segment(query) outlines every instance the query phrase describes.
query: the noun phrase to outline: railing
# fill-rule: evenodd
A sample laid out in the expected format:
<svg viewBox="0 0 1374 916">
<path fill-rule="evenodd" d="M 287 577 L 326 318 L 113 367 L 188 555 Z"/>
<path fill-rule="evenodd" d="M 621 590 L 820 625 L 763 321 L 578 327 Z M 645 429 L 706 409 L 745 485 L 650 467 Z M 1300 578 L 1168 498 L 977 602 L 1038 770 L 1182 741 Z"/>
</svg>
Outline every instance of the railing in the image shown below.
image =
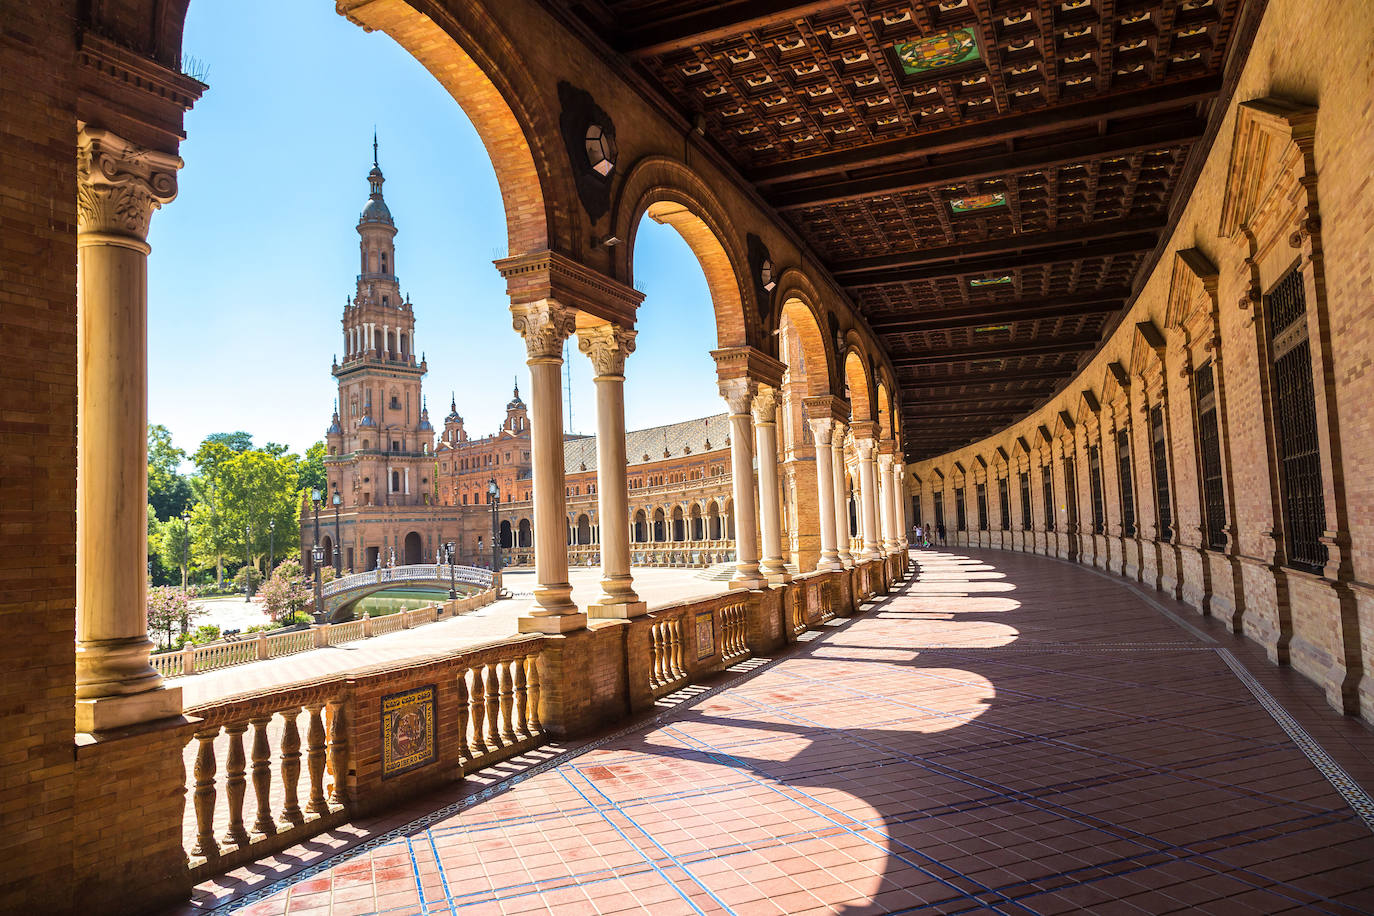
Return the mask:
<svg viewBox="0 0 1374 916">
<path fill-rule="evenodd" d="M 809 628 L 806 616 L 805 588 L 790 589 L 784 599 L 785 605 L 788 630 L 793 637 L 799 636 Z"/>
<path fill-rule="evenodd" d="M 750 652 L 747 642 L 747 620 L 745 603 L 741 602 L 720 608 L 717 612 L 720 619 L 722 663 L 729 664 L 749 656 Z"/>
<path fill-rule="evenodd" d="M 457 678 L 458 751 L 465 770 L 475 769 L 505 758 L 541 742 L 544 733 L 538 710 L 541 692 L 538 668 L 538 652 L 530 652 L 528 645 L 516 644 L 487 648 L 459 672 Z"/>
<path fill-rule="evenodd" d="M 431 605 L 374 618 L 367 617 L 342 623 L 297 628 L 273 633 L 261 632 L 198 646 L 188 645 L 181 649 L 152 654 L 151 660 L 154 668 L 165 678 L 180 677 L 259 660 L 271 659 L 319 648 L 380 636 L 459 615 L 490 604 L 495 600 L 495 591 L 489 587 L 483 592 L 446 602 L 442 605 Z"/>
<path fill-rule="evenodd" d="M 655 694 L 666 693 L 684 684 L 687 679 L 687 671 L 684 663 L 682 621 L 682 615 L 675 615 L 653 623 L 650 630 L 651 650 L 651 662 L 650 685 Z"/>
<path fill-rule="evenodd" d="M 280 848 L 284 843 L 325 829 L 344 808 L 340 774 L 347 772 L 348 741 L 343 710 L 344 697 L 340 681 L 292 689 L 187 710 L 201 719 L 188 746 L 189 766 L 186 836 L 192 874 L 197 878 L 224 870 L 256 856 L 255 847 Z M 307 781 L 304 805 L 301 801 L 302 718 L 306 737 L 304 759 Z M 223 778 L 216 778 L 221 760 L 224 767 Z M 249 782 L 253 791 L 251 800 L 245 797 Z"/>
<path fill-rule="evenodd" d="M 540 745 L 546 738 L 539 711 L 543 687 L 539 671 L 542 638 L 525 637 L 403 667 L 379 666 L 317 682 L 242 696 L 187 709 L 196 725 L 184 753 L 189 798 L 182 832 L 193 880 L 202 880 L 296 843 L 341 823 L 364 794 L 384 792 L 383 781 L 396 774 L 384 771 L 372 739 L 381 701 L 408 687 L 432 690 L 428 730 L 408 736 L 413 740 L 429 740 L 434 764 L 425 778 L 475 770 Z M 453 719 L 432 717 L 434 710 L 453 709 Z"/>
<path fill-rule="evenodd" d="M 450 583 L 450 566 L 440 564 L 422 564 L 408 566 L 386 567 L 341 577 L 323 585 L 322 594 L 326 599 L 341 593 L 373 585 L 411 582 Z M 491 570 L 465 566 L 453 566 L 452 581 L 485 589 L 491 588 L 493 580 Z"/>
</svg>

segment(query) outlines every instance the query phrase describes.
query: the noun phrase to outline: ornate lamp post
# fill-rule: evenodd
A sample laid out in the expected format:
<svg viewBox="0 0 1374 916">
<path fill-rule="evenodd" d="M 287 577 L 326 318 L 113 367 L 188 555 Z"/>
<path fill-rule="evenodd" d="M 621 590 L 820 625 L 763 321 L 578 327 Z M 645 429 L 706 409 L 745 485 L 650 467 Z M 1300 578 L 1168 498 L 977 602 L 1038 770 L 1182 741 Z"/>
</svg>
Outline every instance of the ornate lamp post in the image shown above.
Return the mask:
<svg viewBox="0 0 1374 916">
<path fill-rule="evenodd" d="M 333 562 L 336 574 L 341 576 L 341 547 L 340 522 L 339 517 L 341 502 L 341 497 L 336 488 L 332 495 L 331 501 L 334 508 L 335 522 L 335 536 L 333 548 Z"/>
<path fill-rule="evenodd" d="M 456 589 L 455 556 L 455 542 L 449 541 L 444 546 L 445 553 L 447 562 L 450 568 L 450 592 L 449 596 L 451 600 L 457 598 Z"/>
<path fill-rule="evenodd" d="M 312 548 L 312 563 L 314 570 L 314 606 L 316 623 L 324 623 L 324 611 L 323 603 L 321 567 L 324 557 L 324 550 L 317 542 Z"/>
<path fill-rule="evenodd" d="M 275 552 L 274 543 L 275 519 L 269 520 L 269 559 L 268 576 L 270 576 L 275 567 Z"/>
<path fill-rule="evenodd" d="M 319 489 L 317 488 L 311 490 L 311 499 L 313 510 L 313 545 L 319 545 L 319 521 L 318 517 L 320 505 L 322 500 L 322 495 Z"/>
<path fill-rule="evenodd" d="M 499 574 L 501 566 L 499 535 L 499 523 L 498 519 L 500 490 L 495 478 L 489 479 L 488 491 L 489 501 L 492 507 L 492 550 L 493 554 L 492 567 L 494 577 Z"/>
</svg>

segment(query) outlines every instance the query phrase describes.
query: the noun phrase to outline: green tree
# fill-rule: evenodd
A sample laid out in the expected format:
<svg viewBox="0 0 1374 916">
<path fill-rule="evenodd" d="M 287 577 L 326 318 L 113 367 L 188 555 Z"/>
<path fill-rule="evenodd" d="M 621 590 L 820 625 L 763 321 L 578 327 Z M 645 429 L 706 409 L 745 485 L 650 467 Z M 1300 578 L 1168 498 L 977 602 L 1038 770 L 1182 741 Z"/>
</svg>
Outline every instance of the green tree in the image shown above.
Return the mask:
<svg viewBox="0 0 1374 916">
<path fill-rule="evenodd" d="M 233 456 L 223 467 L 221 502 L 223 521 L 237 557 L 243 556 L 256 566 L 267 559 L 271 543 L 282 545 L 284 552 L 299 540 L 299 457 L 291 453 L 275 456 L 260 450 L 252 449 Z M 269 527 L 275 522 L 275 532 Z"/>
<path fill-rule="evenodd" d="M 178 516 L 187 509 L 194 497 L 189 479 L 180 472 L 181 463 L 187 458 L 185 451 L 174 446 L 170 432 L 164 425 L 150 425 L 147 430 L 148 446 L 148 500 L 159 519 L 164 520 Z"/>
<path fill-rule="evenodd" d="M 205 440 L 192 458 L 197 472 L 191 483 L 196 499 L 192 519 L 193 547 L 198 565 L 215 567 L 217 587 L 223 588 L 224 556 L 230 545 L 222 505 L 227 465 L 238 453 L 223 442 L 215 440 L 239 434 L 214 434 Z"/>
<path fill-rule="evenodd" d="M 155 548 L 157 558 L 163 568 L 170 570 L 179 570 L 183 589 L 188 584 L 190 571 L 192 531 L 191 526 L 181 518 L 177 517 L 159 523 L 150 545 Z"/>
<path fill-rule="evenodd" d="M 221 445 L 233 452 L 239 453 L 247 451 L 253 447 L 251 435 L 243 430 L 230 433 L 214 433 L 207 436 L 204 441 L 202 448 L 207 444 Z"/>
<path fill-rule="evenodd" d="M 313 581 L 304 575 L 300 562 L 292 557 L 278 565 L 271 578 L 263 586 L 259 594 L 271 619 L 279 623 L 294 622 L 296 615 L 313 600 Z"/>
<path fill-rule="evenodd" d="M 308 493 L 313 489 L 318 489 L 322 494 L 327 493 L 328 485 L 328 479 L 324 462 L 326 451 L 325 442 L 318 441 L 307 449 L 304 457 L 301 461 L 299 466 L 300 488 Z"/>
</svg>

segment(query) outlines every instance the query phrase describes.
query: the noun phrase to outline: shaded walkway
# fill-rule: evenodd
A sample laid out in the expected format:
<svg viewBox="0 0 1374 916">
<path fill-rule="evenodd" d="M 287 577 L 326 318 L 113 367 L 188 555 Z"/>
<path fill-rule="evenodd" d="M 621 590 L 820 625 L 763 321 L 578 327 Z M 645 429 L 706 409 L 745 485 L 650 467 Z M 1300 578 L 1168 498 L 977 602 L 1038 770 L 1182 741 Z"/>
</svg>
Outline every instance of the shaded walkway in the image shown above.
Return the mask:
<svg viewBox="0 0 1374 916">
<path fill-rule="evenodd" d="M 861 618 L 841 622 L 788 655 L 723 680 L 661 715 L 575 749 L 555 747 L 382 819 L 357 824 L 198 890 L 197 905 L 213 906 L 219 893 L 225 908 L 264 913 L 688 913 L 1073 912 L 1374 913 L 1374 813 L 1360 787 L 1374 786 L 1374 732 L 1327 710 L 1316 690 L 1186 609 L 1085 569 L 1038 557 L 992 551 L 918 551 L 919 576 Z M 1341 771 L 1355 781 L 1337 792 Z"/>
</svg>

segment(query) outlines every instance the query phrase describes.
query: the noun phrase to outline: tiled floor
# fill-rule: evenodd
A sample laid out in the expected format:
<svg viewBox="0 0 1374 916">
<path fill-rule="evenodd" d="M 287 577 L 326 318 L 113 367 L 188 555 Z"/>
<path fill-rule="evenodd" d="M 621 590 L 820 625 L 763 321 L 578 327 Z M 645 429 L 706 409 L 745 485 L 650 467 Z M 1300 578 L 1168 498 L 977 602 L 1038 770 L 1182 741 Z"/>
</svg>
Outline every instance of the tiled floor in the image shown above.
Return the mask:
<svg viewBox="0 0 1374 916">
<path fill-rule="evenodd" d="M 656 717 L 579 747 L 556 747 L 378 820 L 355 825 L 198 889 L 192 908 L 272 914 L 683 913 L 1374 913 L 1374 816 L 1364 792 L 1374 785 L 1374 731 L 1329 711 L 1318 693 L 1300 678 L 1267 665 L 1259 651 L 1174 603 L 1110 577 L 1050 560 L 1011 553 L 943 550 L 916 553 L 921 575 L 859 618 L 840 622 L 776 660 L 749 663 Z M 1255 694 L 1272 698 L 1287 731 Z"/>
</svg>

